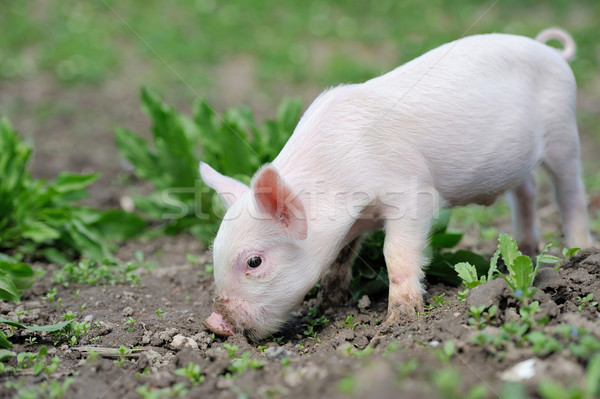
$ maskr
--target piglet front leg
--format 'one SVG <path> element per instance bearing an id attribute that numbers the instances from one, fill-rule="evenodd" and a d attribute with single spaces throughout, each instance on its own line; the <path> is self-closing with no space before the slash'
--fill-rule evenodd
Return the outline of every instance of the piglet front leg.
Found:
<path id="1" fill-rule="evenodd" d="M 398 321 L 403 316 L 415 317 L 415 312 L 423 312 L 423 302 L 422 295 L 424 291 L 421 282 L 424 276 L 422 268 L 425 262 L 423 251 L 427 244 L 427 238 L 432 219 L 429 212 L 418 217 L 405 216 L 398 218 L 387 218 L 385 222 L 385 230 L 386 236 L 384 244 L 384 253 L 390 285 L 389 292 L 387 323 Z"/>

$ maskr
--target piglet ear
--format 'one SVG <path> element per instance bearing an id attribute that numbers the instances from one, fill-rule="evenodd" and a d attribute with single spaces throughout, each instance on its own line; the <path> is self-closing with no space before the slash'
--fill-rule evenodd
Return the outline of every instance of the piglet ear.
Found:
<path id="1" fill-rule="evenodd" d="M 280 223 L 286 232 L 292 237 L 303 240 L 307 237 L 307 228 L 308 230 L 305 208 L 300 198 L 291 189 L 285 182 L 276 169 L 272 165 L 268 164 L 260 169 L 255 175 L 251 183 L 255 201 L 260 212 L 271 216 L 276 222 Z"/>
<path id="2" fill-rule="evenodd" d="M 249 187 L 235 179 L 222 175 L 209 166 L 209 165 L 201 161 L 200 166 L 200 174 L 202 179 L 206 184 L 217 192 L 223 201 L 226 207 L 230 208 L 245 192 L 249 190 Z"/>

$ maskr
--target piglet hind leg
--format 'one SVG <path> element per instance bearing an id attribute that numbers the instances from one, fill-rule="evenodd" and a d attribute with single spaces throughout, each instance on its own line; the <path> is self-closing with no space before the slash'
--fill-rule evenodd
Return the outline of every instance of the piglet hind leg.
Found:
<path id="1" fill-rule="evenodd" d="M 423 302 L 422 295 L 424 291 L 421 282 L 424 275 L 422 268 L 425 262 L 423 251 L 427 244 L 427 237 L 431 222 L 431 217 L 421 215 L 417 218 L 406 215 L 397 219 L 387 219 L 385 223 L 385 230 L 386 236 L 384 244 L 384 253 L 389 279 L 388 314 L 386 322 L 390 323 L 397 322 L 404 316 L 414 317 L 416 312 L 423 312 Z"/>
<path id="2" fill-rule="evenodd" d="M 317 298 L 318 307 L 323 310 L 335 308 L 344 304 L 350 298 L 351 271 L 351 267 L 353 262 L 356 258 L 360 249 L 360 238 L 356 238 L 343 247 L 330 267 L 328 273 L 321 279 L 321 286 Z"/>
<path id="3" fill-rule="evenodd" d="M 572 138 L 568 142 L 551 146 L 548 150 L 543 164 L 552 179 L 556 200 L 559 206 L 566 245 L 571 248 L 575 247 L 584 248 L 592 246 L 593 242 L 590 234 L 587 210 L 587 203 L 585 190 L 581 175 L 580 152 L 576 126 L 573 122 L 572 127 L 562 134 L 564 138 Z"/>

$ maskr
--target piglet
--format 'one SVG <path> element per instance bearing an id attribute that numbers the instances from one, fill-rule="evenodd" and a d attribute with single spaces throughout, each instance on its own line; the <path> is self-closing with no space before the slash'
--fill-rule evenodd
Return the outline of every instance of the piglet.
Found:
<path id="1" fill-rule="evenodd" d="M 581 178 L 580 149 L 575 115 L 576 83 L 568 62 L 575 54 L 574 40 L 563 30 L 548 29 L 535 39 L 507 34 L 489 34 L 467 37 L 442 45 L 388 73 L 361 84 L 342 85 L 325 91 L 309 106 L 286 145 L 273 162 L 258 169 L 249 187 L 236 180 L 222 175 L 203 162 L 199 167 L 203 181 L 219 193 L 228 209 L 213 244 L 216 297 L 213 313 L 204 323 L 214 333 L 228 335 L 241 331 L 256 340 L 278 331 L 290 313 L 318 281 L 338 295 L 349 288 L 349 260 L 356 255 L 358 238 L 365 232 L 382 226 L 385 231 L 384 253 L 390 284 L 387 322 L 422 308 L 424 252 L 430 227 L 439 209 L 473 203 L 489 205 L 502 193 L 508 192 L 513 208 L 515 235 L 524 253 L 536 253 L 540 237 L 535 225 L 536 166 L 543 165 L 553 183 L 568 247 L 586 247 L 591 245 L 586 208 L 586 198 Z M 563 45 L 562 51 L 543 44 L 550 39 L 558 39 Z"/>

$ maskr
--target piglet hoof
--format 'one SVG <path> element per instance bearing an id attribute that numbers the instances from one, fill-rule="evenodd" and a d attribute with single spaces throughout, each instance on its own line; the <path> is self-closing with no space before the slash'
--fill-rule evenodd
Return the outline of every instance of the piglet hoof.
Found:
<path id="1" fill-rule="evenodd" d="M 388 304 L 388 312 L 385 324 L 406 324 L 412 322 L 416 319 L 418 313 L 422 313 L 424 308 L 422 297 L 419 295 L 415 295 L 402 302 L 392 303 Z"/>

